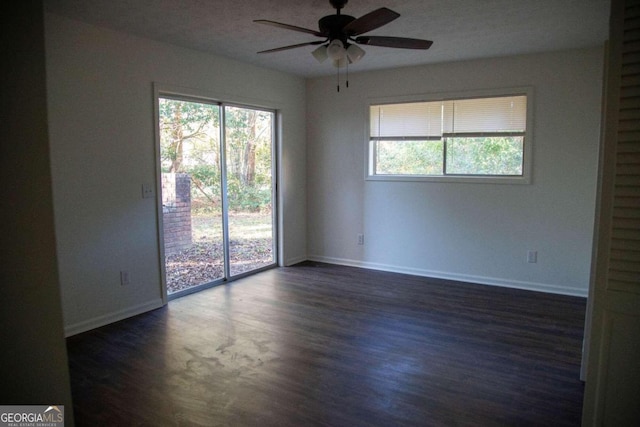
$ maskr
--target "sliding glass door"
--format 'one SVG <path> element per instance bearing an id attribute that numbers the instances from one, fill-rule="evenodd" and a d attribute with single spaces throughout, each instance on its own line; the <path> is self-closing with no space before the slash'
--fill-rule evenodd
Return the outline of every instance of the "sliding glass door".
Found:
<path id="1" fill-rule="evenodd" d="M 174 297 L 212 286 L 226 280 L 276 265 L 275 160 L 275 112 L 267 110 L 160 94 L 157 99 L 158 105 L 159 152 L 162 206 L 161 210 L 165 277 L 168 295 Z"/>
<path id="2" fill-rule="evenodd" d="M 233 276 L 267 266 L 275 263 L 274 206 L 274 171 L 273 164 L 274 116 L 273 112 L 237 107 L 225 106 L 224 110 L 225 122 L 226 184 L 229 241 L 230 275 Z"/>

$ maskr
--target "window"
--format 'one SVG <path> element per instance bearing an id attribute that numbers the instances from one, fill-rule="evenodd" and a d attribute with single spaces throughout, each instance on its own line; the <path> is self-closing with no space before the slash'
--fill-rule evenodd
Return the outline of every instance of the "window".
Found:
<path id="1" fill-rule="evenodd" d="M 527 127 L 530 97 L 526 90 L 515 93 L 468 97 L 453 97 L 437 100 L 373 104 L 369 105 L 369 122 L 368 179 L 397 180 L 455 180 L 528 183 L 530 154 L 530 134 Z"/>

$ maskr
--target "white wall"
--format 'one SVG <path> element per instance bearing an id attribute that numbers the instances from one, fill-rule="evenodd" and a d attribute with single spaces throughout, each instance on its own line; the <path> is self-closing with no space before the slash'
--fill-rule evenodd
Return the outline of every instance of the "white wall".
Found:
<path id="1" fill-rule="evenodd" d="M 74 423 L 68 359 L 63 332 L 63 324 L 56 254 L 47 121 L 44 26 L 41 0 L 11 4 L 4 2 L 0 8 L 3 38 L 2 49 L 4 65 L 0 71 L 0 116 L 4 122 L 0 134 L 0 219 L 0 281 L 3 290 L 0 305 L 0 340 L 2 347 L 0 354 L 0 402 L 4 405 L 17 405 L 54 403 L 65 407 L 65 425 L 72 427 Z"/>
<path id="2" fill-rule="evenodd" d="M 415 67 L 350 75 L 350 87 L 336 93 L 336 77 L 311 79 L 307 82 L 308 250 L 311 259 L 421 275 L 585 296 L 588 288 L 594 220 L 602 83 L 603 49 L 580 50 Z M 532 183 L 528 185 L 364 181 L 367 98 L 531 86 L 534 90 L 534 139 Z M 538 263 L 527 263 L 527 250 L 538 250 Z M 357 246 L 356 233 L 365 233 L 365 246 Z"/>
<path id="3" fill-rule="evenodd" d="M 95 27 L 53 15 L 46 15 L 47 81 L 55 219 L 65 326 L 68 334 L 76 333 L 160 306 L 162 296 L 158 250 L 157 217 L 155 200 L 141 198 L 141 184 L 155 182 L 153 83 L 196 89 L 225 101 L 233 101 L 274 107 L 282 111 L 281 183 L 283 230 L 283 263 L 288 264 L 306 257 L 305 84 L 303 79 L 217 57 Z M 119 285 L 119 270 L 130 270 L 132 285 L 125 287 Z"/>

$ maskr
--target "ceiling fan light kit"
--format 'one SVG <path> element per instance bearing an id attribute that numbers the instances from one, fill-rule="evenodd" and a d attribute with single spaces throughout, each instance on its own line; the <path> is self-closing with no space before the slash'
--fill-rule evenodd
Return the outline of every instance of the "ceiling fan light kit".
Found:
<path id="1" fill-rule="evenodd" d="M 321 45 L 312 52 L 312 54 L 316 60 L 320 63 L 324 62 L 328 57 L 327 49 L 327 45 Z"/>
<path id="2" fill-rule="evenodd" d="M 347 57 L 344 57 L 339 59 L 333 60 L 333 66 L 336 68 L 344 68 L 348 66 L 349 62 Z"/>
<path id="3" fill-rule="evenodd" d="M 337 39 L 331 41 L 327 47 L 327 53 L 329 58 L 336 61 L 343 59 L 346 55 L 346 51 L 342 41 Z"/>
<path id="4" fill-rule="evenodd" d="M 336 9 L 336 14 L 322 17 L 318 22 L 319 31 L 314 30 L 269 20 L 255 20 L 254 22 L 305 33 L 322 38 L 322 41 L 314 41 L 265 50 L 257 53 L 271 53 L 311 45 L 321 45 L 312 52 L 315 59 L 322 63 L 328 58 L 332 60 L 333 65 L 338 68 L 348 67 L 348 64 L 357 62 L 365 56 L 365 51 L 356 45 L 363 45 L 410 49 L 428 49 L 434 42 L 427 40 L 399 37 L 375 36 L 360 36 L 363 34 L 385 25 L 398 18 L 401 15 L 385 7 L 377 9 L 358 18 L 341 14 L 341 10 L 346 4 L 348 0 L 330 0 L 331 5 Z"/>
<path id="5" fill-rule="evenodd" d="M 366 53 L 365 51 L 358 46 L 354 44 L 351 44 L 346 50 L 347 55 L 349 59 L 350 63 L 355 63 L 362 59 Z"/>

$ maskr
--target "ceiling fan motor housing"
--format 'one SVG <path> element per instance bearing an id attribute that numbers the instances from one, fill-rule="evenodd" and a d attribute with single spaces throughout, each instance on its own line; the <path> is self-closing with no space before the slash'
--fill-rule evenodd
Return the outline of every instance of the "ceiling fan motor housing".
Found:
<path id="1" fill-rule="evenodd" d="M 347 15 L 331 15 L 323 17 L 319 21 L 319 29 L 322 34 L 327 36 L 331 40 L 338 39 L 346 44 L 348 37 L 342 30 L 346 25 L 355 20 L 355 17 Z"/>

